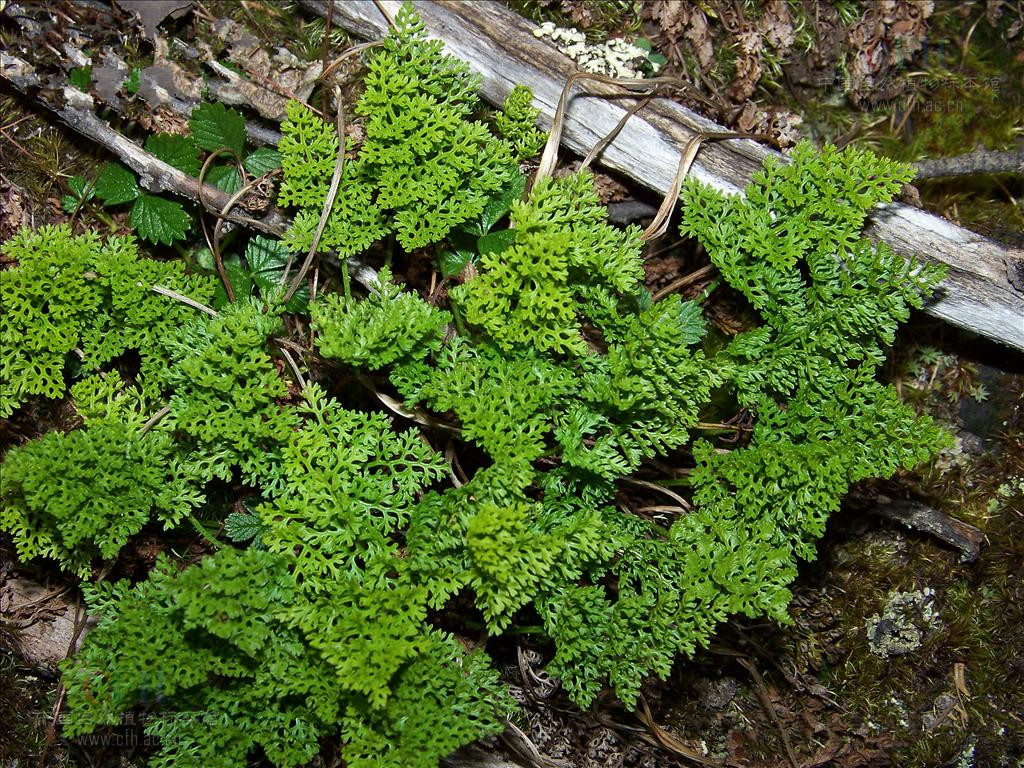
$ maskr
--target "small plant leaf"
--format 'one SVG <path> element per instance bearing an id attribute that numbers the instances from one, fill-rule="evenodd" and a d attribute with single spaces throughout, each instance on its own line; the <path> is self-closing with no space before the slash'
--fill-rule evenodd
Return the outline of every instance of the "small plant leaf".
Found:
<path id="1" fill-rule="evenodd" d="M 198 176 L 201 168 L 199 151 L 193 139 L 189 137 L 167 133 L 158 133 L 148 137 L 145 144 L 145 148 L 161 160 L 178 169 L 192 176 Z"/>
<path id="2" fill-rule="evenodd" d="M 266 147 L 260 147 L 248 155 L 243 162 L 244 167 L 251 173 L 257 176 L 261 176 L 269 172 L 281 167 L 281 156 L 279 152 L 273 149 Z"/>
<path id="3" fill-rule="evenodd" d="M 83 177 L 79 175 L 74 175 L 68 182 L 68 186 L 69 194 L 62 197 L 62 207 L 65 212 L 72 213 L 91 200 L 94 196 L 95 192 L 94 185 Z"/>
<path id="4" fill-rule="evenodd" d="M 122 83 L 121 88 L 124 92 L 131 94 L 136 94 L 139 90 L 141 85 L 140 72 L 139 68 L 135 66 L 130 72 L 126 80 Z"/>
<path id="5" fill-rule="evenodd" d="M 139 237 L 154 243 L 170 244 L 176 240 L 183 240 L 191 224 L 191 218 L 180 203 L 153 195 L 143 194 L 136 199 L 131 211 L 131 226 Z"/>
<path id="6" fill-rule="evenodd" d="M 95 194 L 109 206 L 117 205 L 129 202 L 138 198 L 141 192 L 137 184 L 135 176 L 132 172 L 119 163 L 108 163 L 103 168 L 95 184 Z"/>
<path id="7" fill-rule="evenodd" d="M 232 512 L 224 519 L 224 532 L 235 544 L 249 541 L 255 546 L 259 546 L 262 533 L 267 529 L 259 517 L 249 512 Z"/>
<path id="8" fill-rule="evenodd" d="M 245 137 L 245 120 L 241 114 L 217 102 L 200 104 L 192 113 L 189 123 L 193 138 L 197 146 L 210 152 L 229 147 L 240 156 L 244 153 Z"/>
<path id="9" fill-rule="evenodd" d="M 251 295 L 253 283 L 251 276 L 238 255 L 231 254 L 223 258 L 224 269 L 232 286 L 236 301 L 240 301 Z M 214 300 L 214 306 L 219 309 L 230 303 L 225 289 L 219 275 Z"/>
<path id="10" fill-rule="evenodd" d="M 516 230 L 512 229 L 504 229 L 488 233 L 480 237 L 477 242 L 477 250 L 479 254 L 495 253 L 499 253 L 509 247 L 515 242 Z"/>
<path id="11" fill-rule="evenodd" d="M 480 217 L 479 231 L 475 234 L 484 235 L 511 210 L 512 204 L 521 199 L 525 190 L 526 178 L 523 174 L 517 173 L 498 195 L 490 200 L 485 206 Z"/>
<path id="12" fill-rule="evenodd" d="M 441 254 L 439 261 L 439 265 L 442 276 L 448 278 L 453 277 L 461 273 L 467 264 L 472 260 L 473 252 L 465 250 L 457 251 L 446 251 Z"/>
<path id="13" fill-rule="evenodd" d="M 68 74 L 68 79 L 69 83 L 80 90 L 85 91 L 89 89 L 91 82 L 91 66 L 83 66 L 71 70 Z"/>
<path id="14" fill-rule="evenodd" d="M 680 304 L 678 319 L 679 333 L 682 344 L 691 345 L 698 343 L 706 333 L 707 323 L 700 306 L 696 301 L 685 301 Z"/>
<path id="15" fill-rule="evenodd" d="M 439 260 L 439 267 L 443 277 L 453 277 L 459 274 L 477 253 L 477 236 L 462 229 L 456 229 L 451 232 L 448 239 L 452 249 L 442 253 Z"/>
<path id="16" fill-rule="evenodd" d="M 242 181 L 239 173 L 236 167 L 227 165 L 212 167 L 206 175 L 204 181 L 230 195 L 234 194 L 240 190 L 242 186 Z"/>
<path id="17" fill-rule="evenodd" d="M 289 250 L 282 241 L 257 235 L 250 238 L 246 251 L 246 260 L 249 266 L 251 280 L 259 290 L 262 297 L 267 300 L 279 289 L 281 275 L 288 260 Z M 309 303 L 309 288 L 304 284 L 288 302 L 285 308 L 290 312 L 304 311 Z"/>

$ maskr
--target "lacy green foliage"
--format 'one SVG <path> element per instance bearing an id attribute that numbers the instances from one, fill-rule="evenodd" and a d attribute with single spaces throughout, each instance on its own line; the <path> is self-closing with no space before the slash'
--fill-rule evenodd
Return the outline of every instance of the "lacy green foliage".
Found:
<path id="1" fill-rule="evenodd" d="M 527 345 L 541 351 L 582 353 L 587 347 L 580 331 L 580 314 L 597 324 L 600 310 L 589 306 L 618 294 L 637 290 L 642 268 L 639 256 L 640 230 L 633 226 L 623 233 L 607 224 L 589 174 L 582 173 L 557 181 L 546 179 L 537 184 L 528 201 L 513 204 L 511 213 L 516 236 L 510 248 L 482 255 L 479 263 L 480 277 L 452 291 L 453 299 L 464 309 L 467 322 L 482 328 L 505 353 Z M 580 299 L 588 300 L 581 313 Z"/>
<path id="2" fill-rule="evenodd" d="M 232 468 L 238 466 L 247 478 L 258 478 L 268 471 L 277 448 L 287 438 L 296 422 L 294 414 L 279 407 L 277 400 L 288 395 L 288 391 L 267 351 L 267 338 L 280 327 L 281 319 L 252 300 L 225 308 L 218 318 L 193 320 L 182 327 L 171 342 L 172 363 L 166 374 L 167 385 L 175 390 L 170 403 L 172 424 L 192 441 L 194 465 L 198 477 L 230 479 Z"/>
<path id="3" fill-rule="evenodd" d="M 364 120 L 365 138 L 357 156 L 346 161 L 340 188 L 318 248 L 335 249 L 343 256 L 359 253 L 392 231 L 403 248 L 416 249 L 442 240 L 452 228 L 479 215 L 490 198 L 518 173 L 510 144 L 493 137 L 484 125 L 469 118 L 477 105 L 478 80 L 461 61 L 443 54 L 441 42 L 427 39 L 424 27 L 407 5 L 396 14 L 396 28 L 370 56 L 364 92 L 354 109 Z M 293 250 L 308 250 L 325 201 L 338 151 L 338 138 L 329 127 L 303 107 L 292 106 L 282 129 L 282 203 L 301 207 L 287 239 Z"/>
<path id="4" fill-rule="evenodd" d="M 410 405 L 421 401 L 438 411 L 454 411 L 462 423 L 464 436 L 481 445 L 495 460 L 533 461 L 546 452 L 552 433 L 558 442 L 564 466 L 556 473 L 562 484 L 594 501 L 606 501 L 612 481 L 633 471 L 642 459 L 684 444 L 700 408 L 719 379 L 700 351 L 690 349 L 704 334 L 698 307 L 674 298 L 654 305 L 642 290 L 639 233 L 633 228 L 621 232 L 608 225 L 587 173 L 540 183 L 527 202 L 513 205 L 515 244 L 502 252 L 487 254 L 480 261 L 480 276 L 452 290 L 451 296 L 470 323 L 488 331 L 474 344 L 459 336 L 448 343 L 432 362 L 397 366 L 391 378 Z M 592 350 L 581 330 L 589 323 L 593 340 L 604 340 L 605 354 Z"/>
<path id="5" fill-rule="evenodd" d="M 561 398 L 569 394 L 573 382 L 569 371 L 539 357 L 508 358 L 490 346 L 473 346 L 461 337 L 455 337 L 442 349 L 433 366 L 425 363 L 402 366 L 391 377 L 409 405 L 424 401 L 437 411 L 454 411 L 461 421 L 464 436 L 480 445 L 495 459 L 532 461 L 543 454 L 546 436 L 551 429 L 547 413 L 558 405 Z"/>
<path id="6" fill-rule="evenodd" d="M 533 93 L 529 87 L 522 85 L 516 85 L 505 99 L 502 111 L 496 114 L 494 118 L 495 127 L 499 134 L 511 143 L 518 160 L 530 159 L 540 152 L 547 139 L 547 134 L 536 127 L 536 122 L 541 110 L 532 106 Z"/>
<path id="7" fill-rule="evenodd" d="M 683 190 L 683 233 L 699 236 L 728 283 L 741 292 L 764 317 L 765 325 L 736 339 L 731 350 L 740 364 L 741 393 L 789 395 L 801 380 L 841 371 L 842 367 L 865 361 L 878 366 L 884 359 L 882 346 L 892 343 L 897 326 L 909 317 L 909 307 L 921 307 L 922 299 L 943 275 L 939 265 L 911 265 L 883 244 L 876 247 L 860 235 L 868 208 L 888 200 L 912 174 L 907 166 L 853 148 L 842 152 L 827 146 L 820 154 L 806 141 L 794 148 L 788 166 L 770 162 L 754 178 L 744 198 L 727 197 L 691 180 Z"/>
<path id="8" fill-rule="evenodd" d="M 167 560 L 118 602 L 90 634 L 83 649 L 64 669 L 71 713 L 64 727 L 68 736 L 87 733 L 101 725 L 119 722 L 120 714 L 141 699 L 171 698 L 177 708 L 147 720 L 146 732 L 164 738 L 165 747 L 155 762 L 163 766 L 242 766 L 254 745 L 260 745 L 277 766 L 305 764 L 317 753 L 319 731 L 339 713 L 342 692 L 331 682 L 330 669 L 314 654 L 309 654 L 301 636 L 275 615 L 276 609 L 295 601 L 295 588 L 281 557 L 256 550 L 225 549 L 178 575 Z M 122 649 L 111 660 L 109 648 Z"/>
<path id="9" fill-rule="evenodd" d="M 532 600 L 557 648 L 551 667 L 578 703 L 586 706 L 606 683 L 631 706 L 646 674 L 667 675 L 675 655 L 705 644 L 717 623 L 735 612 L 784 620 L 797 559 L 814 557 L 814 543 L 852 482 L 915 466 L 937 452 L 949 439 L 928 418 L 919 418 L 873 376 L 884 342 L 941 276 L 935 268 L 911 268 L 884 247 L 874 248 L 859 236 L 867 208 L 890 197 L 906 171 L 870 155 L 829 150 L 818 156 L 802 146 L 787 169 L 769 167 L 749 189 L 744 203 L 692 183 L 687 189 L 686 232 L 700 238 L 723 273 L 764 314 L 766 325 L 739 336 L 711 360 L 694 348 L 704 333 L 698 306 L 672 298 L 653 304 L 638 286 L 639 248 L 634 233 L 607 229 L 585 176 L 541 183 L 528 201 L 513 207 L 514 245 L 480 260 L 480 276 L 451 292 L 455 305 L 482 335 L 450 340 L 432 360 L 396 367 L 391 378 L 407 401 L 456 414 L 466 436 L 496 460 L 483 483 L 515 478 L 496 503 L 423 501 L 409 529 L 410 564 L 439 602 L 468 585 L 494 631 L 505 626 L 515 609 Z M 670 525 L 649 523 L 606 509 L 617 481 L 649 458 L 683 446 L 714 388 L 724 387 L 759 417 L 749 443 L 723 454 L 703 440 L 694 443 L 693 510 Z M 598 510 L 603 539 L 614 543 L 610 553 L 583 556 L 580 571 L 552 583 L 545 576 L 550 563 L 569 560 L 538 525 L 545 508 L 572 498 Z M 485 544 L 500 541 L 509 567 L 495 569 Z M 554 452 L 562 464 L 540 473 L 529 464 Z M 515 496 L 531 485 L 544 492 L 540 504 Z"/>
<path id="10" fill-rule="evenodd" d="M 720 622 L 737 613 L 787 621 L 788 586 L 852 483 L 926 462 L 949 438 L 874 378 L 897 326 L 937 283 L 939 270 L 914 267 L 860 237 L 867 209 L 892 197 L 907 169 L 864 153 L 797 147 L 788 166 L 769 165 L 737 200 L 691 181 L 684 191 L 683 232 L 699 239 L 726 280 L 747 298 L 764 323 L 726 342 L 709 341 L 699 304 L 672 297 L 655 302 L 643 285 L 640 231 L 611 227 L 586 172 L 540 181 L 524 201 L 511 147 L 474 121 L 476 79 L 425 36 L 421 23 L 404 7 L 395 31 L 370 59 L 366 89 L 357 107 L 366 138 L 348 160 L 321 244 L 345 258 L 391 235 L 407 250 L 448 239 L 446 277 L 458 279 L 442 309 L 399 287 L 387 268 L 368 297 L 325 295 L 288 323 L 289 332 L 312 326 L 319 356 L 357 373 L 330 379 L 346 403 L 356 400 L 345 381 L 388 378 L 420 423 L 443 424 L 461 465 L 452 467 L 414 430 L 397 431 L 390 415 L 350 411 L 312 380 L 296 403 L 274 352 L 284 310 L 247 297 L 211 318 L 187 313 L 134 340 L 159 364 L 128 384 L 112 372 L 80 381 L 71 391 L 86 428 L 17 448 L 4 464 L 4 519 L 26 554 L 110 556 L 150 517 L 172 525 L 195 504 L 208 481 L 244 482 L 243 503 L 226 521 L 228 537 L 249 548 L 224 547 L 181 571 L 165 558 L 145 581 L 87 590 L 100 621 L 78 656 L 65 665 L 71 737 L 111 723 L 139 702 L 159 706 L 145 728 L 163 739 L 156 766 L 240 766 L 261 753 L 275 766 L 305 765 L 333 735 L 348 766 L 425 768 L 472 739 L 498 731 L 510 705 L 487 658 L 435 626 L 459 618 L 470 600 L 492 634 L 539 619 L 554 648 L 548 668 L 581 707 L 609 687 L 632 708 L 647 676 L 667 677 L 675 658 L 705 645 Z M 95 287 L 97 241 L 86 239 L 34 267 L 61 290 L 20 283 L 22 326 L 44 325 L 51 345 L 13 354 L 50 359 L 53 397 L 63 395 L 63 355 L 92 338 L 94 317 L 113 301 Z M 336 134 L 305 108 L 293 104 L 283 130 L 281 203 L 299 207 L 289 247 L 309 248 L 340 149 Z M 671 463 L 695 465 L 664 512 L 632 514 L 619 490 L 646 460 L 670 455 Z M 273 306 L 281 268 L 279 249 L 258 243 L 241 286 Z M 744 408 L 754 423 L 734 444 L 693 438 L 702 418 L 730 418 Z M 533 119 L 526 94 L 518 90 L 497 125 L 522 153 Z M 126 308 L 105 321 L 117 350 L 138 319 Z M 151 432 L 140 428 L 153 410 L 148 391 L 170 393 L 169 413 Z M 41 246 L 34 242 L 15 256 L 30 265 Z M 322 361 L 309 367 L 311 380 L 329 378 Z M 64 472 L 59 495 L 43 481 Z M 84 450 L 90 459 L 72 472 L 65 470 Z M 213 141 L 242 141 L 235 127 Z"/>
<path id="11" fill-rule="evenodd" d="M 261 747 L 275 766 L 304 765 L 317 753 L 320 736 L 339 729 L 348 765 L 433 768 L 437 760 L 468 741 L 496 730 L 499 714 L 508 708 L 494 672 L 479 654 L 464 654 L 454 639 L 426 625 L 426 587 L 388 574 L 405 570 L 389 535 L 403 528 L 419 488 L 442 474 L 443 461 L 411 433 L 395 434 L 384 416 L 350 412 L 327 400 L 316 385 L 310 386 L 302 413 L 308 418 L 283 447 L 279 476 L 269 483 L 274 499 L 260 507 L 267 549 L 223 549 L 176 576 L 167 562 L 129 592 L 119 585 L 98 595 L 104 621 L 89 636 L 84 651 L 65 668 L 72 716 L 65 733 L 76 735 L 116 721 L 119 713 L 141 698 L 166 698 L 174 709 L 147 722 L 147 732 L 165 739 L 158 766 L 242 765 L 253 748 Z M 111 661 L 108 648 L 127 647 Z"/>
<path id="12" fill-rule="evenodd" d="M 56 431 L 7 452 L 0 475 L 0 528 L 10 533 L 20 558 L 27 560 L 38 557 L 54 558 L 64 567 L 83 577 L 89 576 L 91 563 L 97 558 L 113 559 L 128 540 L 153 517 L 170 528 L 202 500 L 189 486 L 173 450 L 172 440 L 167 434 L 158 432 L 140 433 L 137 423 L 101 419 L 88 427 L 65 434 Z"/>
<path id="13" fill-rule="evenodd" d="M 431 605 L 442 605 L 448 597 L 467 586 L 472 589 L 490 630 L 498 633 L 509 625 L 517 611 L 543 594 L 556 591 L 580 577 L 586 565 L 610 558 L 616 546 L 600 512 L 586 506 L 565 501 L 534 502 L 523 493 L 530 476 L 522 467 L 499 465 L 479 472 L 463 489 L 430 495 L 416 508 L 408 533 L 408 562 L 412 577 L 427 588 Z"/>
<path id="14" fill-rule="evenodd" d="M 320 335 L 320 353 L 326 357 L 339 360 L 351 366 L 376 370 L 396 363 L 419 359 L 439 349 L 445 328 L 451 320 L 451 314 L 435 308 L 412 293 L 404 292 L 394 283 L 390 270 L 386 268 L 379 273 L 377 291 L 364 300 L 356 300 L 335 294 L 327 296 L 312 308 L 313 327 Z"/>
<path id="15" fill-rule="evenodd" d="M 150 290 L 156 284 L 203 302 L 213 294 L 210 281 L 186 276 L 181 262 L 161 262 L 139 258 L 133 240 L 117 237 L 102 240 L 95 232 L 75 236 L 67 226 L 22 230 L 2 245 L 2 255 L 16 265 L 0 271 L 0 417 L 6 417 L 29 396 L 62 397 L 66 392 L 65 376 L 69 353 L 81 350 L 81 366 L 86 370 L 104 366 L 128 350 L 139 350 L 145 371 L 158 368 L 167 362 L 166 340 L 171 331 L 193 315 L 194 310 Z"/>
<path id="16" fill-rule="evenodd" d="M 349 411 L 324 398 L 316 385 L 310 385 L 304 410 L 308 417 L 302 429 L 292 432 L 280 451 L 280 457 L 265 486 L 271 499 L 257 510 L 267 528 L 262 537 L 268 549 L 294 555 L 296 577 L 314 592 L 329 590 L 333 581 L 345 575 L 356 575 L 371 567 L 390 567 L 389 559 L 398 553 L 391 535 L 405 527 L 417 493 L 446 473 L 446 463 L 411 431 L 395 434 L 386 416 Z"/>

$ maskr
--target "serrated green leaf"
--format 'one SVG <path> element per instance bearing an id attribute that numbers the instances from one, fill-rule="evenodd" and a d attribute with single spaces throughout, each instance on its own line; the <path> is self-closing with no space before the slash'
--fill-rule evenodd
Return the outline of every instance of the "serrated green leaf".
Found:
<path id="1" fill-rule="evenodd" d="M 95 192 L 94 185 L 83 177 L 79 175 L 74 175 L 68 182 L 68 186 L 69 194 L 62 197 L 62 207 L 65 212 L 72 213 L 91 200 L 94 196 Z"/>
<path id="2" fill-rule="evenodd" d="M 170 244 L 176 240 L 184 239 L 191 224 L 191 217 L 178 202 L 153 195 L 143 194 L 136 199 L 131 211 L 131 226 L 139 237 L 154 243 Z"/>
<path id="3" fill-rule="evenodd" d="M 514 243 L 516 234 L 516 230 L 512 229 L 502 229 L 484 235 L 479 238 L 477 242 L 477 250 L 479 254 L 495 253 L 499 253 L 503 251 Z"/>
<path id="4" fill-rule="evenodd" d="M 257 235 L 250 239 L 246 252 L 246 256 L 252 281 L 259 290 L 262 297 L 266 300 L 278 290 L 281 276 L 289 254 L 287 246 L 281 241 Z M 309 299 L 309 288 L 304 284 L 289 301 L 285 308 L 290 312 L 300 312 L 306 309 Z"/>
<path id="5" fill-rule="evenodd" d="M 134 67 L 130 72 L 126 80 L 122 83 L 121 88 L 125 93 L 134 94 L 139 91 L 141 85 L 140 74 L 140 68 Z"/>
<path id="6" fill-rule="evenodd" d="M 249 541 L 255 546 L 259 546 L 261 534 L 267 529 L 259 517 L 249 512 L 232 512 L 224 519 L 224 530 L 227 536 L 234 542 L 239 543 Z"/>
<path id="7" fill-rule="evenodd" d="M 256 277 L 261 275 L 265 276 L 275 272 L 280 273 L 288 259 L 289 251 L 286 245 L 282 241 L 260 235 L 256 235 L 250 238 L 246 251 L 246 259 L 259 287 L 264 288 L 264 277 Z"/>
<path id="8" fill-rule="evenodd" d="M 241 114 L 217 102 L 200 104 L 192 113 L 189 123 L 193 139 L 198 147 L 212 152 L 224 148 L 229 148 L 241 156 L 244 151 L 245 139 L 245 120 Z"/>
<path id="9" fill-rule="evenodd" d="M 129 202 L 138 198 L 141 192 L 137 184 L 135 176 L 132 172 L 119 163 L 107 163 L 103 168 L 95 184 L 96 195 L 108 206 L 117 205 Z"/>
<path id="10" fill-rule="evenodd" d="M 439 266 L 442 276 L 450 278 L 458 275 L 472 259 L 474 252 L 466 250 L 453 251 L 449 250 L 442 253 L 439 260 Z"/>
<path id="11" fill-rule="evenodd" d="M 260 147 L 248 155 L 243 162 L 244 167 L 251 173 L 257 176 L 260 176 L 281 167 L 281 156 L 279 152 L 268 147 Z"/>
<path id="12" fill-rule="evenodd" d="M 91 82 L 91 66 L 87 66 L 89 65 L 72 69 L 68 74 L 68 79 L 69 83 L 80 90 L 85 91 L 89 89 Z"/>
<path id="13" fill-rule="evenodd" d="M 235 166 L 222 165 L 211 168 L 207 173 L 204 180 L 205 182 L 230 195 L 234 194 L 240 190 L 242 186 L 242 181 L 239 172 Z"/>
<path id="14" fill-rule="evenodd" d="M 707 328 L 707 322 L 703 315 L 700 305 L 694 301 L 681 302 L 678 317 L 679 326 L 684 344 L 689 345 L 698 343 L 703 337 Z"/>
<path id="15" fill-rule="evenodd" d="M 148 137 L 145 144 L 145 148 L 161 160 L 178 169 L 192 176 L 198 176 L 201 166 L 199 151 L 191 137 L 167 133 L 158 133 Z"/>
<path id="16" fill-rule="evenodd" d="M 526 178 L 523 174 L 517 173 L 498 195 L 490 200 L 485 206 L 480 216 L 479 229 L 475 234 L 484 235 L 510 211 L 512 204 L 521 199 L 525 190 Z"/>

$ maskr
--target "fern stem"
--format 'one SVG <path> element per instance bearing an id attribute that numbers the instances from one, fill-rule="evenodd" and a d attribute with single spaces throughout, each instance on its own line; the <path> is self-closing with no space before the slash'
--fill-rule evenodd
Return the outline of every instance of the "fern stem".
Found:
<path id="1" fill-rule="evenodd" d="M 343 264 L 341 272 L 342 276 L 343 291 L 346 299 L 347 300 L 351 301 L 351 281 L 347 264 Z"/>
<path id="2" fill-rule="evenodd" d="M 235 303 L 236 297 L 231 281 L 226 271 L 220 251 L 216 230 L 212 241 L 204 218 L 200 214 L 200 222 L 205 239 L 212 252 L 217 273 L 220 277 L 225 289 L 229 302 Z M 238 155 L 234 150 L 226 147 L 216 150 L 207 157 L 201 169 L 199 177 L 200 202 L 205 209 L 210 208 L 203 199 L 202 192 L 205 187 L 205 178 L 213 162 L 219 155 L 227 153 L 234 155 L 240 177 L 244 178 L 244 168 Z M 238 199 L 237 195 L 228 200 L 222 212 L 218 215 L 218 228 L 223 218 Z"/>
<path id="3" fill-rule="evenodd" d="M 222 543 L 217 540 L 202 524 L 192 513 L 187 513 L 187 518 L 200 535 L 216 550 L 222 549 Z"/>
<path id="4" fill-rule="evenodd" d="M 300 287 L 316 255 L 319 243 L 325 228 L 338 193 L 345 165 L 345 120 L 344 107 L 340 87 L 335 86 L 335 97 L 337 104 L 337 121 L 336 125 L 339 143 L 338 154 L 330 186 L 310 248 L 303 263 L 284 296 L 282 304 L 287 304 Z M 346 291 L 346 296 L 349 296 L 347 268 L 342 270 Z M 282 275 L 282 285 L 287 274 L 290 263 Z"/>
<path id="5" fill-rule="evenodd" d="M 718 268 L 713 264 L 709 264 L 687 274 L 659 290 L 652 296 L 652 301 L 656 302 L 684 287 L 699 281 L 713 273 Z"/>
<path id="6" fill-rule="evenodd" d="M 161 420 L 165 416 L 171 411 L 171 407 L 167 405 L 159 410 L 144 423 L 140 429 L 140 434 L 144 434 Z"/>
<path id="7" fill-rule="evenodd" d="M 151 290 L 159 294 L 169 297 L 203 312 L 213 317 L 218 317 L 218 312 L 215 310 L 182 294 L 160 285 L 152 285 Z"/>
<path id="8" fill-rule="evenodd" d="M 294 374 L 301 390 L 306 389 L 306 382 L 296 362 L 290 353 L 285 347 L 281 346 L 280 350 L 288 363 Z"/>

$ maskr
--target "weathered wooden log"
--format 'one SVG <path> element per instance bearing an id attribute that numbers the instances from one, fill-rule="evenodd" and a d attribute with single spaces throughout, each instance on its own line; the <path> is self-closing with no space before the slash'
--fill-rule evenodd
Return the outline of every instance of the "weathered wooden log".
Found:
<path id="1" fill-rule="evenodd" d="M 1002 245 L 932 214 L 897 202 L 876 208 L 866 235 L 885 243 L 907 258 L 939 262 L 948 266 L 949 276 L 926 310 L 933 316 L 1020 350 L 1024 350 L 1024 292 L 1014 286 L 1024 282 L 1024 251 Z M 469 63 L 483 77 L 481 96 L 498 105 L 516 83 L 531 86 L 543 119 L 550 123 L 567 77 L 575 70 L 575 64 L 548 41 L 534 37 L 532 24 L 495 1 L 413 2 L 431 35 L 444 42 L 449 52 Z M 630 119 L 599 160 L 602 164 L 663 195 L 670 188 L 683 147 L 698 132 L 718 132 L 726 129 L 666 98 L 656 99 Z M 608 95 L 621 95 L 621 89 L 590 82 L 571 99 L 564 124 L 563 145 L 583 155 L 614 128 L 630 105 L 631 99 L 608 99 Z M 729 140 L 703 146 L 690 174 L 724 191 L 738 195 L 768 156 L 785 161 L 785 157 L 750 140 Z M 367 40 L 385 35 L 389 23 L 380 9 L 396 14 L 401 3 L 396 0 L 348 0 L 334 3 L 332 21 Z M 327 0 L 302 0 L 309 10 L 326 16 Z"/>
<path id="2" fill-rule="evenodd" d="M 961 554 L 961 562 L 975 562 L 979 557 L 980 549 L 985 537 L 984 532 L 974 526 L 945 514 L 938 510 L 925 504 L 911 500 L 896 499 L 880 496 L 877 505 L 869 511 L 900 523 L 911 529 L 929 534 L 960 550 Z"/>

